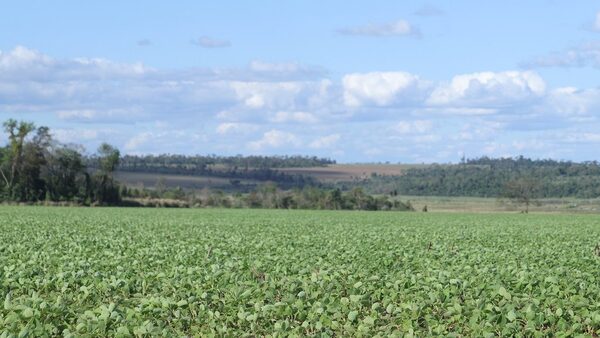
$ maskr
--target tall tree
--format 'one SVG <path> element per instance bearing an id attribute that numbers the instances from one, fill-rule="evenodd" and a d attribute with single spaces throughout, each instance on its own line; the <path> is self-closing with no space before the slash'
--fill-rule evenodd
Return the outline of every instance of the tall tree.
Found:
<path id="1" fill-rule="evenodd" d="M 87 197 L 89 189 L 87 185 L 88 180 L 83 161 L 83 156 L 75 147 L 61 146 L 53 149 L 48 157 L 46 166 L 43 175 L 47 185 L 49 199 L 56 201 L 61 200 L 72 200 L 76 199 L 83 200 Z"/>
<path id="2" fill-rule="evenodd" d="M 22 122 L 24 121 L 18 122 L 12 118 L 3 123 L 4 130 L 8 134 L 9 144 L 2 160 L 3 164 L 0 168 L 0 174 L 1 174 L 9 194 L 12 195 L 15 184 L 17 182 L 23 160 L 23 150 L 26 137 L 35 129 L 34 123 Z"/>
<path id="3" fill-rule="evenodd" d="M 508 181 L 504 186 L 503 192 L 503 196 L 512 200 L 517 203 L 525 205 L 524 213 L 528 213 L 530 205 L 535 202 L 540 186 L 539 182 L 533 179 L 529 178 L 519 178 Z"/>
<path id="4" fill-rule="evenodd" d="M 103 142 L 98 149 L 98 154 L 99 172 L 95 175 L 96 187 L 95 199 L 99 202 L 111 204 L 118 203 L 120 199 L 118 186 L 114 182 L 113 174 L 119 163 L 120 157 L 120 153 L 118 149 L 113 146 Z"/>

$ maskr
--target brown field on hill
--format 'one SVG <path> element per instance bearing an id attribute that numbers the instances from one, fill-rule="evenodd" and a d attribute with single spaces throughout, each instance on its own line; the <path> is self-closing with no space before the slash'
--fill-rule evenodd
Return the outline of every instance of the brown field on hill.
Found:
<path id="1" fill-rule="evenodd" d="M 323 182 L 342 181 L 357 180 L 369 178 L 372 174 L 383 175 L 401 175 L 406 169 L 423 167 L 428 165 L 416 164 L 337 164 L 324 167 L 290 168 L 283 168 L 277 170 L 290 174 L 298 174 L 311 176 Z"/>

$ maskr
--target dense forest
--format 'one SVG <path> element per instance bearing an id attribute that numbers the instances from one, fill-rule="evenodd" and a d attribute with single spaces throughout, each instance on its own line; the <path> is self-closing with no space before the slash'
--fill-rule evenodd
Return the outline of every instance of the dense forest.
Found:
<path id="1" fill-rule="evenodd" d="M 94 156 L 95 160 L 98 164 L 97 170 L 92 173 L 88 171 L 85 165 L 83 156 L 77 147 L 70 146 L 61 144 L 52 139 L 49 127 L 37 127 L 32 123 L 11 120 L 4 122 L 3 126 L 8 138 L 8 144 L 0 149 L 0 201 L 26 202 L 49 201 L 55 202 L 66 201 L 83 204 L 118 204 L 120 200 L 119 187 L 113 178 L 113 173 L 118 163 L 120 154 L 117 149 L 106 143 L 101 145 Z"/>
<path id="2" fill-rule="evenodd" d="M 501 197 L 505 195 L 507 188 L 517 181 L 526 179 L 533 185 L 532 194 L 537 198 L 564 197 L 595 198 L 600 197 L 600 164 L 596 162 L 577 163 L 566 161 L 544 160 L 532 160 L 521 156 L 514 158 L 500 158 L 496 159 L 485 157 L 465 160 L 458 164 L 446 165 L 433 165 L 421 168 L 409 169 L 401 176 L 389 176 L 373 175 L 369 180 L 339 184 L 342 189 L 349 189 L 355 186 L 360 186 L 370 193 L 425 196 L 462 196 L 485 197 Z"/>

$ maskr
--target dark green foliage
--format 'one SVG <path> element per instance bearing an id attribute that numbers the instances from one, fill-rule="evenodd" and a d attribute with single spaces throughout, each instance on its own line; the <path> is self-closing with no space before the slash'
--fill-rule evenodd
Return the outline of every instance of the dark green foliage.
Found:
<path id="1" fill-rule="evenodd" d="M 379 193 L 424 196 L 462 196 L 485 197 L 500 197 L 504 195 L 507 183 L 516 180 L 532 180 L 538 182 L 539 188 L 534 191 L 531 198 L 569 197 L 588 198 L 595 198 L 600 196 L 600 165 L 597 161 L 578 163 L 549 160 L 533 160 L 522 157 L 493 159 L 484 157 L 479 159 L 467 160 L 463 163 L 454 165 L 434 165 L 422 168 L 408 169 L 402 176 L 387 176 L 379 175 L 368 180 L 345 183 L 339 186 L 346 188 L 361 186 L 371 193 Z"/>
<path id="2" fill-rule="evenodd" d="M 11 119 L 4 123 L 4 129 L 8 137 L 9 143 L 4 147 L 0 148 L 0 200 L 15 202 L 73 202 L 79 204 L 95 203 L 106 204 L 117 204 L 120 200 L 119 184 L 112 177 L 114 170 L 118 164 L 120 155 L 117 149 L 107 144 L 103 144 L 98 150 L 98 155 L 94 157 L 100 165 L 95 174 L 91 175 L 87 172 L 83 156 L 76 148 L 63 145 L 53 141 L 49 129 L 43 126 L 36 129 L 33 123 L 15 121 Z"/>
<path id="3" fill-rule="evenodd" d="M 47 187 L 48 200 L 57 201 L 63 200 L 68 201 L 84 201 L 88 195 L 87 188 L 88 174 L 86 173 L 82 155 L 76 149 L 64 146 L 58 146 L 49 153 L 43 176 Z"/>
<path id="4" fill-rule="evenodd" d="M 99 164 L 99 169 L 93 176 L 93 200 L 103 204 L 107 204 L 116 205 L 121 201 L 119 185 L 114 181 L 113 174 L 118 165 L 120 158 L 120 151 L 107 143 L 102 143 L 98 149 L 98 154 L 95 158 Z"/>
<path id="5" fill-rule="evenodd" d="M 175 171 L 174 173 L 196 173 L 208 170 L 212 167 L 240 168 L 242 169 L 261 168 L 265 169 L 282 168 L 319 167 L 337 163 L 334 160 L 307 156 L 244 156 L 240 155 L 234 156 L 221 156 L 211 155 L 205 156 L 197 155 L 191 156 L 167 154 L 160 155 L 143 155 L 139 156 L 133 155 L 126 155 L 121 160 L 119 169 L 129 171 L 143 171 L 154 172 L 152 168 L 163 168 Z"/>
<path id="6" fill-rule="evenodd" d="M 245 194 L 238 193 L 226 194 L 222 191 L 205 189 L 198 194 L 192 191 L 187 193 L 180 188 L 157 190 L 146 189 L 134 191 L 128 189 L 128 196 L 135 199 L 159 199 L 158 203 L 160 204 L 160 199 L 170 199 L 182 201 L 182 206 L 237 208 L 293 209 L 334 210 L 359 210 L 376 211 L 380 210 L 413 211 L 413 207 L 408 203 L 385 196 L 374 196 L 367 194 L 361 189 L 357 188 L 349 192 L 343 192 L 338 189 L 331 190 L 314 187 L 306 187 L 302 189 L 281 190 L 273 183 L 268 183 L 260 186 L 255 190 Z M 138 203 L 152 205 L 151 201 L 138 201 Z"/>

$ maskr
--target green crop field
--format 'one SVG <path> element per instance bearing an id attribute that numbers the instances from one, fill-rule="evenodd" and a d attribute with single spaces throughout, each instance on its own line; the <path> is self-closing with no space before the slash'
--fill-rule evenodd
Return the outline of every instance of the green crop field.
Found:
<path id="1" fill-rule="evenodd" d="M 434 335 L 457 336 L 569 336 L 573 335 L 596 336 L 600 333 L 600 258 L 597 246 L 600 242 L 600 220 L 592 215 L 446 214 L 371 212 L 83 208 L 0 207 L 0 221 L 0 337 L 51 336 L 306 336 L 414 336 Z"/>

